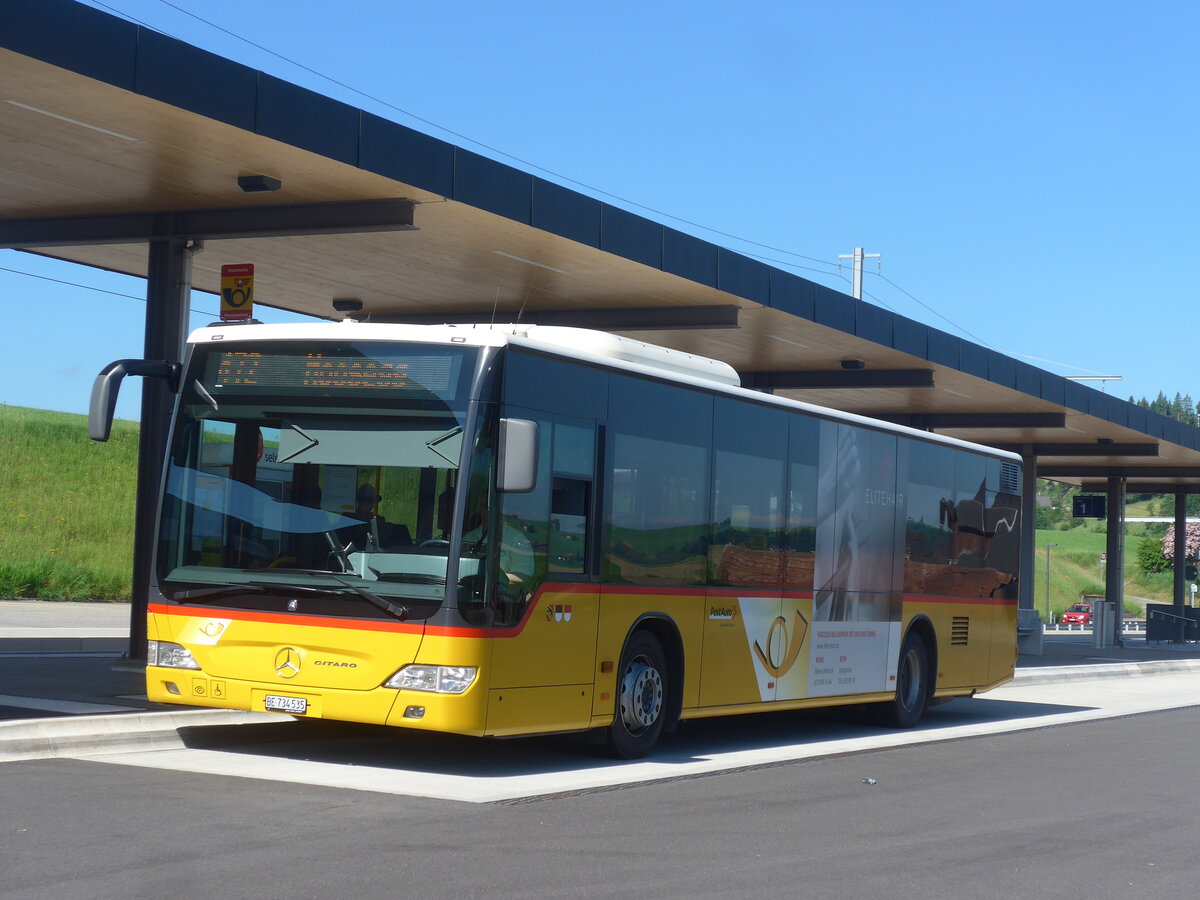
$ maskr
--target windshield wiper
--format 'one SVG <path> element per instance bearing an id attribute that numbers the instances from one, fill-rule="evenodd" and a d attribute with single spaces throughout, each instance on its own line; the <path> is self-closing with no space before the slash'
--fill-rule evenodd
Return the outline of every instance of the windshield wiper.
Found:
<path id="1" fill-rule="evenodd" d="M 283 570 L 277 569 L 271 571 L 296 572 L 320 575 L 331 578 L 343 586 L 341 589 L 258 581 L 250 582 L 251 585 L 263 590 L 273 589 L 279 591 L 319 594 L 341 596 L 356 595 L 366 600 L 374 606 L 403 620 L 409 617 L 410 611 L 407 606 L 393 602 L 370 591 L 365 588 L 344 580 L 334 573 L 322 570 Z"/>
<path id="2" fill-rule="evenodd" d="M 171 599 L 175 601 L 188 600 L 197 600 L 239 593 L 264 593 L 265 587 L 255 584 L 239 584 L 237 585 L 227 585 L 216 587 L 181 591 L 175 594 Z"/>

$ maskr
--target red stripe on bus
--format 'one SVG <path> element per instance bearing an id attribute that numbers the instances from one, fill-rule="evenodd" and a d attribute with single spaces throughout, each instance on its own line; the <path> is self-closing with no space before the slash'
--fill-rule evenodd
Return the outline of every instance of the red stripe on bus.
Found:
<path id="1" fill-rule="evenodd" d="M 971 605 L 1006 606 L 1016 607 L 1018 603 L 1017 598 L 975 598 L 927 595 L 903 595 L 903 602 L 917 604 L 948 604 Z"/>
<path id="2" fill-rule="evenodd" d="M 743 597 L 750 595 L 786 599 L 810 599 L 813 595 L 811 591 L 756 590 L 751 588 L 656 587 L 583 583 L 544 583 L 527 606 L 520 622 L 513 626 L 497 628 L 462 626 L 430 626 L 425 624 L 315 616 L 293 613 L 275 613 L 251 610 L 235 610 L 158 604 L 148 604 L 148 611 L 154 614 L 184 616 L 196 618 L 220 618 L 241 621 L 410 634 L 423 634 L 442 637 L 513 638 L 521 634 L 545 594 L 595 594 L 686 597 L 693 596 L 699 599 L 709 596 Z M 1014 598 L 975 598 L 923 595 L 902 595 L 905 604 L 966 605 L 1017 607 L 1018 601 Z"/>

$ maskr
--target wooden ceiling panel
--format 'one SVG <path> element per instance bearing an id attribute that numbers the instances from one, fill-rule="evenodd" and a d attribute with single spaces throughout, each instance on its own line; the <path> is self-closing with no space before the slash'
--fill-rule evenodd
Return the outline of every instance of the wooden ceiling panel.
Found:
<path id="1" fill-rule="evenodd" d="M 726 361 L 742 372 L 840 370 L 842 360 L 862 360 L 868 369 L 933 369 L 934 387 L 783 390 L 781 395 L 866 415 L 906 414 L 1067 412 L 1066 428 L 951 428 L 942 433 L 986 443 L 1020 444 L 1057 441 L 1146 441 L 1148 435 L 903 351 L 713 288 L 356 167 L 4 50 L 0 50 L 0 217 L 9 219 L 399 198 L 416 200 L 413 232 L 208 241 L 194 261 L 194 285 L 201 291 L 217 292 L 221 264 L 251 262 L 256 266 L 256 295 L 261 304 L 332 318 L 331 299 L 357 296 L 366 312 L 388 317 L 475 314 L 483 320 L 514 320 L 520 311 L 739 306 L 741 323 L 737 329 L 620 332 L 635 338 Z M 97 244 L 46 251 L 49 255 L 136 276 L 146 276 L 147 247 L 139 245 L 107 245 Z M 1200 465 L 1200 450 L 1159 439 L 1162 453 L 1147 464 Z M 278 193 L 246 194 L 237 185 L 238 175 L 266 174 L 283 182 Z M 1129 465 L 1130 458 L 1084 456 L 1054 458 L 1059 466 Z M 963 352 L 988 352 L 967 344 Z"/>

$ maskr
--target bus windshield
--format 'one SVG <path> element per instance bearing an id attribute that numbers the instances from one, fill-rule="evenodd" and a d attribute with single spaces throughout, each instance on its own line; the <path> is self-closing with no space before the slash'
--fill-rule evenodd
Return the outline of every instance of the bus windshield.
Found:
<path id="1" fill-rule="evenodd" d="M 194 603 L 235 593 L 217 587 L 243 588 L 243 595 L 277 596 L 288 586 L 328 598 L 365 598 L 377 615 L 433 611 L 444 599 L 455 492 L 458 483 L 468 397 L 479 350 L 464 347 L 358 341 L 316 343 L 273 341 L 197 347 L 184 386 L 167 468 L 158 553 L 159 584 L 165 596 Z M 467 577 L 479 568 L 477 559 L 462 559 L 459 574 Z M 344 605 L 347 614 L 360 615 L 362 601 Z M 338 602 L 322 603 L 322 614 L 338 612 Z"/>

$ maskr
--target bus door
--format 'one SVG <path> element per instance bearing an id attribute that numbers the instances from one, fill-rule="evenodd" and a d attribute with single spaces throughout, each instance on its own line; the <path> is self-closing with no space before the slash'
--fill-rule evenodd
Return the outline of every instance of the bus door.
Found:
<path id="1" fill-rule="evenodd" d="M 599 594 L 595 583 L 595 485 L 597 430 L 595 422 L 509 407 L 504 415 L 538 423 L 538 460 L 536 486 L 528 493 L 500 493 L 492 531 L 501 538 L 495 551 L 498 564 L 493 590 L 507 597 L 492 652 L 489 732 L 500 734 L 534 724 L 545 730 L 584 728 L 591 722 Z"/>
<path id="2" fill-rule="evenodd" d="M 701 705 L 714 706 L 771 701 L 778 698 L 781 679 L 792 671 L 805 636 L 793 620 L 794 604 L 782 601 L 784 583 L 788 429 L 788 418 L 782 410 L 719 398 L 715 401 L 709 566 L 701 682 Z"/>

